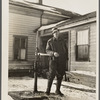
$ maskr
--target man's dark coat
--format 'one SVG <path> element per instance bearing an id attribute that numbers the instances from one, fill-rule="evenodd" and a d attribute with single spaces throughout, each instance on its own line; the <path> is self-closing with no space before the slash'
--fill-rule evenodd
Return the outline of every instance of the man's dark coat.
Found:
<path id="1" fill-rule="evenodd" d="M 66 60 L 68 60 L 68 50 L 66 46 L 65 41 L 62 39 L 61 38 L 57 39 L 53 37 L 54 38 L 49 39 L 47 43 L 46 50 L 47 53 L 51 55 L 49 63 L 49 70 L 50 74 L 49 78 L 54 78 L 55 76 L 56 74 L 57 76 L 57 78 L 62 78 L 65 73 L 66 67 Z M 59 55 L 59 57 L 54 57 L 54 52 L 57 52 Z"/>

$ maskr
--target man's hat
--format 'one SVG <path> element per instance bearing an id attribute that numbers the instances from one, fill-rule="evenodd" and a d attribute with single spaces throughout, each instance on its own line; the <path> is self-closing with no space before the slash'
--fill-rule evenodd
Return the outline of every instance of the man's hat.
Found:
<path id="1" fill-rule="evenodd" d="M 57 28 L 52 28 L 52 34 L 53 34 L 58 31 L 60 30 Z"/>

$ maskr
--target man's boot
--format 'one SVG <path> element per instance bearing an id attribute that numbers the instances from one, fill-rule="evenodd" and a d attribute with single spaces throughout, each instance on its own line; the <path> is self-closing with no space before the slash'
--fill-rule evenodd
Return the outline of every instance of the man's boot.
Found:
<path id="1" fill-rule="evenodd" d="M 56 92 L 54 92 L 58 95 L 63 96 L 65 94 L 61 93 L 60 89 L 62 80 L 61 79 L 59 80 L 58 78 L 56 88 Z"/>
<path id="2" fill-rule="evenodd" d="M 50 95 L 51 86 L 53 81 L 54 80 L 48 80 L 47 89 L 45 93 L 48 95 Z"/>

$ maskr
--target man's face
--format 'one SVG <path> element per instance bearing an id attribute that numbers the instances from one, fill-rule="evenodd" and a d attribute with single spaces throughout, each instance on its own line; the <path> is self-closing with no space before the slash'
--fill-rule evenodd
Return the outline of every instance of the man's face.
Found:
<path id="1" fill-rule="evenodd" d="M 54 32 L 53 35 L 56 39 L 57 38 L 59 37 L 59 31 L 58 30 Z"/>

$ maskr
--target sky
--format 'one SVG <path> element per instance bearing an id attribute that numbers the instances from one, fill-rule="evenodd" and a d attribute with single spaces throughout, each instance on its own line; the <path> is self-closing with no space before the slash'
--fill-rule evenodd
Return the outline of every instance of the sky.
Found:
<path id="1" fill-rule="evenodd" d="M 74 12 L 82 15 L 92 12 L 97 10 L 97 0 L 43 0 L 43 4 L 55 7 L 60 8 Z"/>
<path id="2" fill-rule="evenodd" d="M 42 0 L 44 5 L 46 5 L 59 8 L 74 12 L 82 15 L 95 11 L 97 11 L 97 7 L 98 3 L 99 0 Z M 37 0 L 24 0 L 27 1 L 36 3 L 39 1 Z"/>

